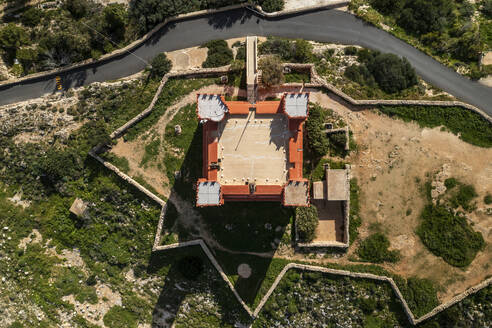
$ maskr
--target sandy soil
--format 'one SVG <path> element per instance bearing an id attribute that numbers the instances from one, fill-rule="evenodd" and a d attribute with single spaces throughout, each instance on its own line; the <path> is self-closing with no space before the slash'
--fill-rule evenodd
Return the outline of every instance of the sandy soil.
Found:
<path id="1" fill-rule="evenodd" d="M 486 53 L 483 57 L 481 61 L 481 64 L 484 65 L 492 65 L 492 51 L 490 51 Z"/>
<path id="2" fill-rule="evenodd" d="M 314 5 L 329 4 L 333 2 L 332 0 L 285 0 L 284 10 L 288 10 L 302 8 L 314 6 Z"/>
<path id="3" fill-rule="evenodd" d="M 202 67 L 202 63 L 206 60 L 208 48 L 196 47 L 187 48 L 168 52 L 166 52 L 167 57 L 171 60 L 172 64 L 172 72 L 193 69 L 197 69 Z M 245 38 L 234 38 L 226 40 L 226 41 L 230 48 L 236 41 L 245 42 Z M 236 48 L 232 49 L 235 55 Z"/>
<path id="4" fill-rule="evenodd" d="M 359 232 L 362 238 L 368 235 L 373 227 L 379 227 L 389 236 L 392 248 L 401 250 L 403 259 L 395 265 L 387 266 L 391 270 L 406 277 L 414 275 L 431 279 L 445 287 L 439 294 L 440 300 L 445 301 L 454 295 L 479 282 L 492 273 L 492 268 L 489 264 L 492 253 L 492 217 L 485 214 L 484 195 L 492 189 L 492 149 L 485 149 L 473 146 L 462 141 L 456 135 L 436 129 L 421 129 L 415 124 L 394 120 L 371 111 L 355 112 L 326 95 L 314 91 L 310 96 L 311 101 L 320 103 L 325 107 L 334 109 L 346 119 L 361 150 L 351 157 L 353 176 L 358 178 L 361 189 L 361 215 L 364 220 Z M 444 164 L 448 165 L 450 175 L 464 182 L 473 184 L 479 195 L 477 199 L 479 210 L 469 216 L 476 230 L 481 232 L 488 246 L 484 251 L 480 252 L 472 263 L 465 271 L 451 266 L 429 252 L 413 232 L 418 224 L 419 214 L 424 205 L 424 198 L 418 187 L 427 179 L 425 174 L 438 172 Z M 406 216 L 407 209 L 411 209 L 412 213 Z M 348 254 L 354 251 L 352 247 Z"/>

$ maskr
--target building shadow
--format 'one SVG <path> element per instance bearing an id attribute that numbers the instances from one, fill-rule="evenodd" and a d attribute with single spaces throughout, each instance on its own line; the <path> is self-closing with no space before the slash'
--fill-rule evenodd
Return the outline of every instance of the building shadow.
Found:
<path id="1" fill-rule="evenodd" d="M 248 315 L 235 298 L 233 294 L 198 245 L 190 247 L 153 252 L 151 256 L 147 270 L 147 274 L 157 276 L 166 275 L 152 313 L 152 328 L 172 327 L 177 321 L 182 320 L 186 321 L 186 315 L 195 311 L 200 312 L 203 319 L 207 320 L 207 311 L 203 310 L 204 304 L 200 302 L 197 306 L 201 309 L 194 308 L 190 303 L 195 302 L 198 294 L 202 302 L 207 303 L 207 295 L 211 295 L 214 304 L 219 315 L 213 321 L 218 321 L 225 325 L 232 325 L 238 321 L 248 323 Z M 186 276 L 187 267 L 182 262 L 191 257 L 198 258 L 202 264 L 202 269 L 196 277 L 192 278 Z M 181 310 L 185 317 L 176 318 L 182 307 L 186 308 Z M 215 316 L 215 313 L 208 313 L 209 316 Z"/>

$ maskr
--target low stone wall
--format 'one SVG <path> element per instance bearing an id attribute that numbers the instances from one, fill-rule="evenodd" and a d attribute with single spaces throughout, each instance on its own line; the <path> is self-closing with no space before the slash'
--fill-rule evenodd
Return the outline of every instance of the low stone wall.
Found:
<path id="1" fill-rule="evenodd" d="M 244 8 L 249 9 L 265 17 L 272 18 L 323 9 L 339 7 L 348 5 L 351 1 L 347 0 L 336 0 L 329 4 L 316 5 L 292 10 L 288 10 L 271 13 L 264 12 L 261 6 L 256 6 L 246 3 L 236 5 L 226 6 L 221 8 L 204 10 L 179 15 L 165 19 L 162 23 L 158 24 L 154 28 L 139 39 L 122 48 L 101 56 L 98 60 L 89 59 L 75 64 L 60 68 L 32 74 L 19 78 L 14 81 L 8 80 L 4 81 L 0 81 L 0 86 L 5 85 L 14 84 L 42 77 L 46 77 L 51 75 L 64 73 L 74 69 L 86 66 L 99 62 L 110 60 L 127 52 L 129 53 L 136 48 L 148 40 L 161 29 L 169 23 L 181 20 L 237 9 Z"/>
<path id="2" fill-rule="evenodd" d="M 152 112 L 157 101 L 158 100 L 163 88 L 169 79 L 170 78 L 179 78 L 188 77 L 186 78 L 202 77 L 226 73 L 229 71 L 230 65 L 220 67 L 216 68 L 206 68 L 194 70 L 190 70 L 182 71 L 174 73 L 169 73 L 164 75 L 154 96 L 151 102 L 148 107 L 136 116 L 127 122 L 122 126 L 111 133 L 110 136 L 113 139 L 120 137 L 124 132 L 147 116 Z"/>
<path id="3" fill-rule="evenodd" d="M 122 172 L 115 166 L 107 161 L 106 161 L 97 155 L 94 149 L 89 152 L 89 155 L 105 166 L 108 169 L 112 171 L 121 178 L 128 183 L 132 185 L 140 191 L 146 195 L 160 205 L 163 206 L 165 205 L 165 201 L 160 198 L 140 184 L 129 176 Z"/>

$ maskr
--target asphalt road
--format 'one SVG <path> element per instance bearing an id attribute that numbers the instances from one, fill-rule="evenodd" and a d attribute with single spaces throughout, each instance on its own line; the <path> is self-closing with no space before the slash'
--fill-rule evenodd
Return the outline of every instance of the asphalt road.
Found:
<path id="1" fill-rule="evenodd" d="M 92 83 L 121 78 L 135 73 L 145 68 L 145 62 L 136 57 L 149 61 L 160 52 L 169 51 L 200 45 L 209 40 L 218 39 L 225 39 L 250 35 L 267 36 L 271 35 L 345 44 L 355 44 L 364 47 L 385 52 L 390 52 L 407 58 L 422 78 L 437 87 L 448 92 L 461 100 L 477 107 L 492 115 L 492 89 L 462 77 L 452 70 L 442 65 L 430 57 L 386 32 L 371 26 L 345 12 L 334 10 L 325 10 L 273 19 L 263 18 L 246 9 L 239 9 L 172 23 L 165 26 L 149 40 L 132 51 L 135 55 L 127 53 L 110 60 L 87 65 L 61 74 L 64 88 L 76 87 Z M 11 85 L 0 86 L 0 105 L 21 101 L 55 92 L 55 74 L 52 75 Z"/>

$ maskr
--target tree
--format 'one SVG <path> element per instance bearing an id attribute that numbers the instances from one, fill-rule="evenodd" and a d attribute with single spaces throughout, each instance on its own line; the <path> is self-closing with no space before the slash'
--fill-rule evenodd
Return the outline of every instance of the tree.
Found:
<path id="1" fill-rule="evenodd" d="M 395 93 L 417 84 L 418 80 L 415 71 L 406 58 L 401 58 L 393 54 L 379 54 L 374 57 L 374 59 L 368 63 L 367 67 L 374 77 L 380 88 L 387 93 Z"/>
<path id="2" fill-rule="evenodd" d="M 284 80 L 283 69 L 280 59 L 276 56 L 267 56 L 269 57 L 262 58 L 259 62 L 259 68 L 262 73 L 262 81 L 265 85 L 269 87 L 277 85 L 282 84 Z"/>
<path id="3" fill-rule="evenodd" d="M 89 11 L 90 7 L 90 3 L 89 0 L 66 0 L 65 3 L 65 7 L 75 19 L 79 19 L 87 15 Z"/>
<path id="4" fill-rule="evenodd" d="M 224 66 L 230 64 L 233 59 L 233 52 L 228 46 L 227 42 L 223 40 L 214 40 L 207 42 L 204 46 L 208 48 L 207 57 L 205 61 L 202 65 L 204 68 L 217 67 Z"/>
<path id="5" fill-rule="evenodd" d="M 167 58 L 166 54 L 162 53 L 160 53 L 153 59 L 151 64 L 152 66 L 151 72 L 150 74 L 152 78 L 158 77 L 161 78 L 171 70 L 172 66 L 172 62 Z"/>
<path id="6" fill-rule="evenodd" d="M 370 4 L 377 10 L 383 14 L 388 15 L 393 14 L 398 16 L 405 3 L 405 0 L 371 0 Z"/>
<path id="7" fill-rule="evenodd" d="M 311 43 L 305 40 L 301 39 L 297 39 L 295 42 L 295 60 L 302 63 L 311 62 L 313 58 L 313 47 Z"/>
<path id="8" fill-rule="evenodd" d="M 119 39 L 121 39 L 124 37 L 126 22 L 127 24 L 127 15 L 125 7 L 121 4 L 113 3 L 108 5 L 104 8 L 103 13 L 105 24 L 105 29 L 109 32 L 114 35 Z"/>
<path id="9" fill-rule="evenodd" d="M 260 4 L 262 8 L 265 12 L 274 12 L 283 10 L 284 6 L 284 0 L 262 0 L 260 3 Z"/>
<path id="10" fill-rule="evenodd" d="M 9 23 L 8 25 L 0 29 L 0 47 L 11 59 L 15 54 L 17 49 L 24 45 L 28 44 L 29 38 L 27 33 L 24 28 L 17 26 L 13 23 Z"/>
<path id="11" fill-rule="evenodd" d="M 492 18 L 492 0 L 483 0 L 482 2 L 482 6 L 481 10 L 484 15 L 490 17 L 488 18 Z"/>
<path id="12" fill-rule="evenodd" d="M 308 143 L 310 148 L 314 154 L 315 157 L 319 159 L 328 153 L 329 149 L 329 142 L 327 137 L 323 130 L 323 125 L 325 122 L 325 113 L 322 107 L 315 105 L 310 106 L 308 119 L 306 123 L 306 128 L 308 139 Z"/>
<path id="13" fill-rule="evenodd" d="M 29 48 L 19 48 L 16 52 L 16 57 L 22 65 L 24 69 L 25 72 L 29 71 L 29 70 L 38 59 L 38 53 L 37 49 Z"/>
<path id="14" fill-rule="evenodd" d="M 318 225 L 319 221 L 317 209 L 315 206 L 311 206 L 307 207 L 297 207 L 296 210 L 296 222 L 295 222 L 298 235 L 299 239 L 304 242 L 311 242 L 315 238 L 316 234 L 316 229 Z"/>
<path id="15" fill-rule="evenodd" d="M 407 1 L 403 10 L 399 18 L 399 24 L 413 34 L 420 35 L 435 31 L 441 31 L 448 23 L 453 14 L 454 4 L 451 0 L 414 0 L 412 1 Z"/>
<path id="16" fill-rule="evenodd" d="M 41 10 L 38 9 L 34 7 L 31 7 L 22 14 L 21 21 L 23 25 L 33 27 L 39 24 L 40 23 L 42 14 L 41 15 Z"/>

